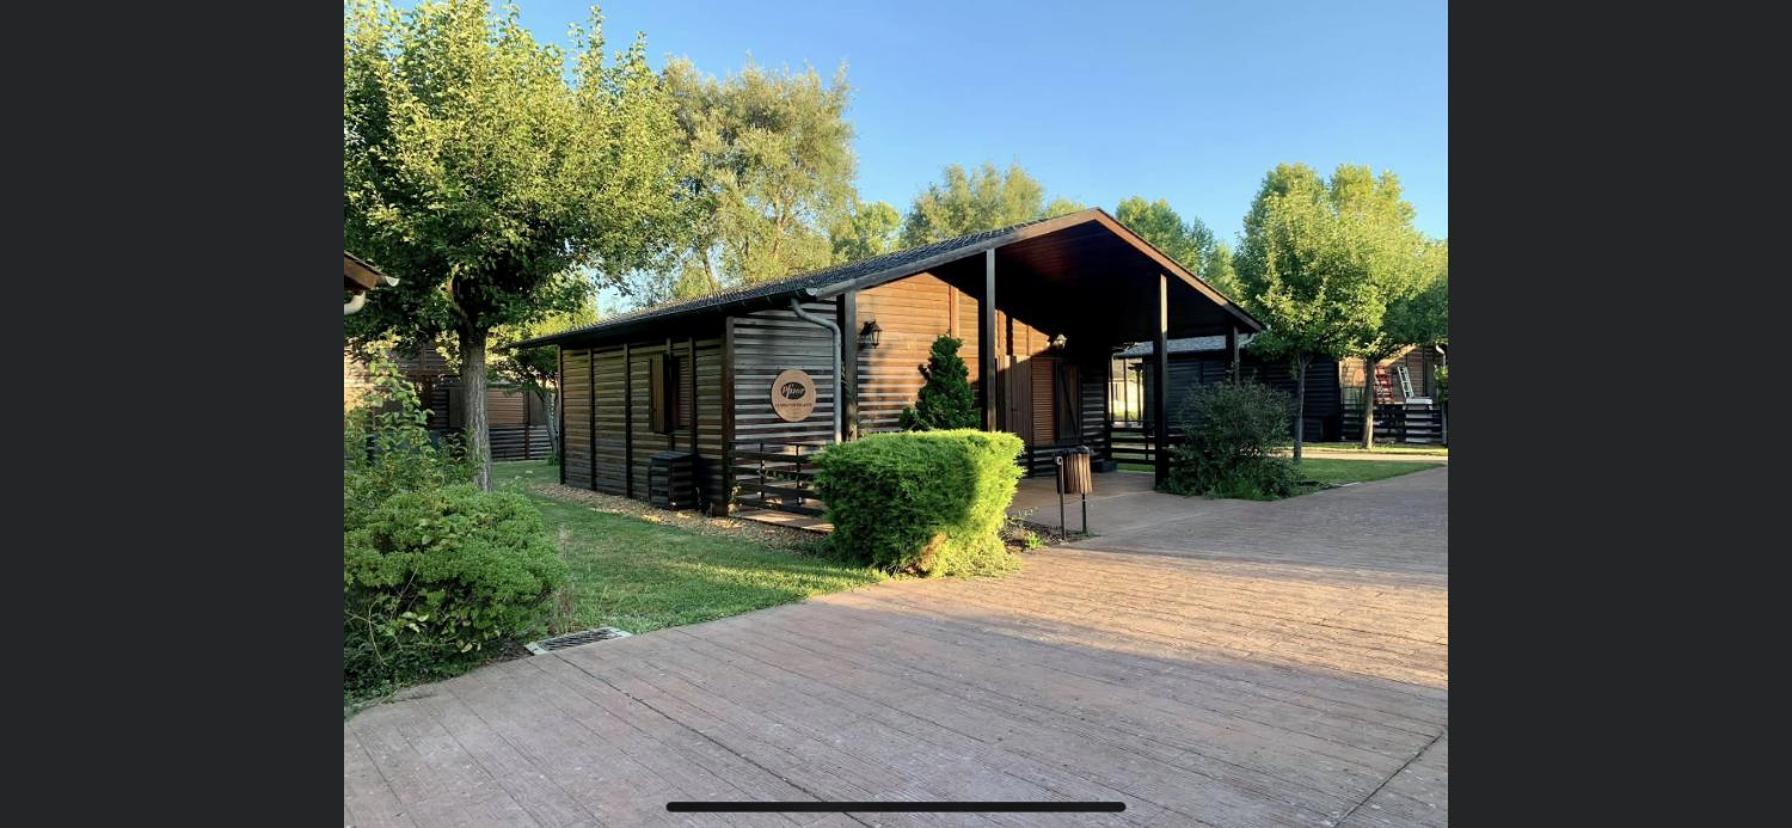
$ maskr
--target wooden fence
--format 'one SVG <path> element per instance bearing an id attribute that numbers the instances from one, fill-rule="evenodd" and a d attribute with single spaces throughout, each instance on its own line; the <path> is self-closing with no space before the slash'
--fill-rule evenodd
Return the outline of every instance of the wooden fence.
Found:
<path id="1" fill-rule="evenodd" d="M 1418 403 L 1388 403 L 1375 406 L 1375 436 L 1378 441 L 1409 444 L 1440 444 L 1444 442 L 1443 412 L 1440 406 Z M 1359 405 L 1345 411 L 1343 418 L 1343 438 L 1348 441 L 1360 440 L 1362 436 L 1362 412 Z"/>

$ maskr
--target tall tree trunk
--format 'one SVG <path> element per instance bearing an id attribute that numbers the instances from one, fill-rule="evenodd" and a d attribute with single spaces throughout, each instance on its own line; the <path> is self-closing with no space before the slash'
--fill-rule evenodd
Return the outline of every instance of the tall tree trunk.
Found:
<path id="1" fill-rule="evenodd" d="M 486 398 L 487 382 L 486 358 L 487 336 L 486 331 L 463 328 L 460 333 L 460 346 L 462 362 L 460 376 L 463 399 L 463 424 L 468 455 L 475 463 L 474 483 L 482 490 L 491 491 L 491 458 L 489 446 L 489 429 Z"/>
<path id="2" fill-rule="evenodd" d="M 1301 354 L 1295 358 L 1293 367 L 1296 375 L 1296 399 L 1294 429 L 1293 460 L 1297 464 L 1302 462 L 1302 452 L 1304 437 L 1304 419 L 1306 376 L 1306 369 L 1310 359 L 1309 355 Z"/>
<path id="3" fill-rule="evenodd" d="M 1364 449 L 1373 449 L 1375 400 L 1374 393 L 1374 359 L 1366 356 L 1364 362 L 1363 434 L 1360 443 Z"/>

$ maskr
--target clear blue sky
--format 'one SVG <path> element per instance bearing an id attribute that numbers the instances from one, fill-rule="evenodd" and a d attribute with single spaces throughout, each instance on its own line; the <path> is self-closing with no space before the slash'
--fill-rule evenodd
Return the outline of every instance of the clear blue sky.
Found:
<path id="1" fill-rule="evenodd" d="M 1447 15 L 1444 0 L 1372 0 L 1368 2 L 993 2 L 989 0 L 837 0 L 833 2 L 614 0 L 602 4 L 611 49 L 621 48 L 643 31 L 656 69 L 670 56 L 687 56 L 708 74 L 731 74 L 750 57 L 765 67 L 812 65 L 826 77 L 846 62 L 861 196 L 906 210 L 911 199 L 949 163 L 1018 162 L 1045 185 L 1048 197 L 1065 196 L 1109 210 L 1130 194 L 1165 199 L 1184 216 L 1197 216 L 1231 241 L 1264 173 L 1279 162 L 1305 161 L 1325 173 L 1344 161 L 1395 171 L 1416 209 L 1418 227 L 1432 236 L 1447 237 Z M 524 22 L 542 38 L 565 44 L 567 24 L 585 19 L 590 2 L 519 0 Z"/>

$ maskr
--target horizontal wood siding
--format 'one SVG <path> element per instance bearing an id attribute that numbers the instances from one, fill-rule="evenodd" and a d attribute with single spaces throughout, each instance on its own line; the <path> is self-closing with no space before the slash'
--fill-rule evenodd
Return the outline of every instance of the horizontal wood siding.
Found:
<path id="1" fill-rule="evenodd" d="M 833 343 L 829 330 L 801 319 L 788 309 L 759 311 L 734 318 L 733 411 L 734 445 L 743 447 L 766 443 L 831 441 L 833 436 Z M 808 373 L 816 385 L 817 403 L 810 415 L 800 422 L 785 422 L 771 407 L 772 384 L 779 371 L 798 368 Z M 805 303 L 804 309 L 819 318 L 834 319 L 836 307 L 828 302 Z"/>
<path id="2" fill-rule="evenodd" d="M 687 374 L 689 396 L 683 397 L 683 428 L 678 439 L 679 448 L 688 450 L 690 444 L 689 423 L 695 417 L 699 459 L 695 473 L 704 495 L 703 505 L 727 503 L 728 497 L 726 486 L 726 455 L 724 441 L 723 340 L 716 337 L 696 340 L 696 363 Z M 684 358 L 689 340 L 684 343 L 675 343 L 675 349 Z"/>
<path id="3" fill-rule="evenodd" d="M 1081 404 L 1081 429 L 1082 443 L 1092 448 L 1097 459 L 1110 459 L 1111 453 L 1108 438 L 1107 422 L 1108 372 L 1112 362 L 1104 351 L 1082 354 L 1079 363 L 1079 377 Z"/>
<path id="4" fill-rule="evenodd" d="M 691 364 L 691 336 L 673 336 L 669 348 L 666 338 L 628 343 L 626 375 L 623 344 L 593 350 L 566 350 L 569 379 L 579 379 L 580 387 L 567 386 L 567 484 L 623 496 L 639 498 L 646 499 L 650 459 L 655 453 L 672 449 L 690 452 L 693 439 L 692 423 L 695 416 L 697 453 L 696 474 L 702 503 L 725 501 L 723 478 L 724 459 L 721 416 L 722 342 L 718 322 L 702 330 L 710 336 L 695 338 L 696 362 Z M 650 424 L 652 361 L 669 356 L 677 361 L 679 386 L 676 425 L 670 433 L 655 433 Z M 589 433 L 582 368 L 587 354 L 594 355 L 596 379 L 590 395 L 596 403 L 596 432 Z M 591 451 L 596 455 L 596 480 L 589 474 Z"/>
<path id="5" fill-rule="evenodd" d="M 929 273 L 921 273 L 858 292 L 858 325 L 876 321 L 881 331 L 879 346 L 873 349 L 861 349 L 858 361 L 859 385 L 859 423 L 862 434 L 897 430 L 900 410 L 913 403 L 924 380 L 919 368 L 926 363 L 934 340 L 941 334 L 953 335 L 963 343 L 958 354 L 966 363 L 971 384 L 976 387 L 980 373 L 978 313 L 979 300 Z M 1005 371 L 1018 368 L 1018 363 L 1050 351 L 1050 334 L 998 310 L 996 327 L 1000 340 L 999 363 Z M 1009 396 L 1014 408 L 1013 430 L 1025 436 L 1034 431 L 1025 425 L 1036 417 L 1050 417 L 1050 409 L 1034 413 L 1030 389 L 1019 397 Z"/>
<path id="6" fill-rule="evenodd" d="M 561 398 L 564 411 L 565 431 L 563 435 L 564 477 L 566 485 L 581 488 L 591 488 L 590 371 L 590 351 L 586 349 L 563 349 L 564 369 Z"/>
<path id="7" fill-rule="evenodd" d="M 899 413 L 905 406 L 912 405 L 924 380 L 919 368 L 926 364 L 934 339 L 951 331 L 949 311 L 953 287 L 925 272 L 858 293 L 858 319 L 861 327 L 875 320 L 882 331 L 877 348 L 861 348 L 858 357 L 859 395 L 858 411 L 861 434 L 898 430 Z M 974 345 L 969 342 L 959 350 L 975 381 L 977 360 Z M 972 320 L 959 328 L 961 340 L 967 331 L 975 336 L 974 300 L 960 296 L 960 314 L 967 303 L 972 307 Z"/>
<path id="8" fill-rule="evenodd" d="M 1307 440 L 1338 439 L 1342 410 L 1338 364 L 1332 360 L 1318 359 L 1308 365 L 1305 413 L 1307 424 L 1305 435 Z M 1218 383 L 1226 378 L 1229 358 L 1220 352 L 1193 354 L 1176 354 L 1172 352 L 1169 365 L 1170 379 L 1169 415 L 1174 429 L 1182 415 L 1182 407 L 1190 390 L 1196 385 Z M 1246 379 L 1268 384 L 1292 397 L 1296 389 L 1293 373 L 1285 361 L 1279 360 L 1265 361 L 1246 352 L 1241 357 L 1241 371 Z M 1154 398 L 1153 371 L 1144 371 L 1146 412 L 1152 411 L 1151 402 Z M 1145 357 L 1144 361 L 1149 366 L 1151 357 Z"/>
<path id="9" fill-rule="evenodd" d="M 549 459 L 553 448 L 547 425 L 519 425 L 495 426 L 489 428 L 491 453 L 494 461 L 529 460 Z"/>

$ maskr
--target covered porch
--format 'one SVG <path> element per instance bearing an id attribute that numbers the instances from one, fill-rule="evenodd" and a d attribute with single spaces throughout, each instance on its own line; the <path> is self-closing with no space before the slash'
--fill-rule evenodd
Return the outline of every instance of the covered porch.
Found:
<path id="1" fill-rule="evenodd" d="M 969 367 L 982 411 L 982 427 L 1021 436 L 1028 448 L 1022 459 L 1030 473 L 1051 473 L 1052 458 L 1061 447 L 1089 446 L 1100 461 L 1114 459 L 1108 407 L 1112 354 L 1133 343 L 1154 342 L 1157 356 L 1146 362 L 1154 377 L 1168 377 L 1165 342 L 1176 337 L 1222 336 L 1235 363 L 1240 340 L 1263 327 L 1229 299 L 1097 208 L 1021 226 L 967 247 L 913 263 L 904 274 L 878 274 L 816 290 L 816 299 L 838 301 L 844 386 L 859 392 L 843 396 L 844 439 L 888 427 L 887 419 L 861 415 L 891 386 L 885 372 L 907 373 L 916 386 L 900 386 L 901 397 L 911 400 L 919 381 L 915 372 L 918 350 L 940 332 L 957 337 L 965 343 L 961 355 Z M 939 281 L 950 291 L 944 322 L 924 314 L 913 300 L 893 302 L 886 293 L 904 284 Z M 907 349 L 891 352 L 864 331 L 919 326 Z M 1169 423 L 1176 413 L 1155 399 L 1151 420 Z M 1156 457 L 1155 481 L 1167 476 L 1167 457 Z"/>

